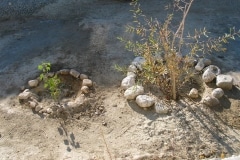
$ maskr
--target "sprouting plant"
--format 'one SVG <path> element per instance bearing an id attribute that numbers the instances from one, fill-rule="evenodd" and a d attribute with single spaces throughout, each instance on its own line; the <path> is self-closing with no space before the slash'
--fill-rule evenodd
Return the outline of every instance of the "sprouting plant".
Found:
<path id="1" fill-rule="evenodd" d="M 57 99 L 59 97 L 60 93 L 59 84 L 60 86 L 61 81 L 56 74 L 52 77 L 48 76 L 50 75 L 48 74 L 51 68 L 51 63 L 46 63 L 44 62 L 39 65 L 38 66 L 38 71 L 39 69 L 42 73 L 40 75 L 40 80 L 44 82 L 44 88 L 48 89 L 51 95 L 54 99 Z"/>
<path id="2" fill-rule="evenodd" d="M 168 14 L 167 18 L 162 22 L 152 18 L 148 18 L 143 13 L 137 0 L 133 0 L 130 4 L 134 7 L 132 11 L 133 17 L 133 25 L 128 25 L 126 28 L 126 32 L 133 33 L 136 37 L 137 41 L 127 40 L 122 37 L 118 39 L 124 43 L 127 50 L 132 51 L 135 55 L 145 57 L 145 62 L 143 65 L 143 70 L 137 73 L 138 77 L 142 82 L 160 86 L 161 90 L 169 97 L 174 100 L 176 100 L 180 89 L 193 76 L 194 72 L 192 65 L 194 57 L 200 54 L 210 53 L 214 51 L 220 52 L 221 51 L 227 51 L 223 44 L 228 42 L 231 38 L 234 40 L 236 36 L 240 37 L 240 30 L 236 32 L 235 28 L 231 28 L 229 33 L 225 33 L 223 36 L 212 38 L 208 36 L 209 33 L 205 28 L 197 30 L 196 28 L 193 34 L 188 33 L 185 37 L 185 21 L 194 0 L 173 0 L 173 4 L 172 6 L 173 10 L 171 14 Z M 177 27 L 172 25 L 172 20 L 173 22 L 175 12 L 182 13 L 181 19 L 177 23 Z"/>

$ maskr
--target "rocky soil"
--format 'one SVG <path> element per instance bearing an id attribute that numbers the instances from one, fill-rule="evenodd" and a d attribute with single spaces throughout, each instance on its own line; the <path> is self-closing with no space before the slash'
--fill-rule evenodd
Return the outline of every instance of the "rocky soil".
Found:
<path id="1" fill-rule="evenodd" d="M 23 1 L 8 1 L 2 0 L 0 4 L 0 133 L 0 153 L 3 160 L 28 160 L 88 159 L 119 159 L 126 160 L 134 159 L 138 160 L 149 159 L 193 159 L 229 157 L 240 154 L 240 61 L 240 38 L 226 45 L 229 50 L 225 53 L 219 53 L 207 56 L 213 64 L 221 68 L 222 73 L 233 77 L 233 89 L 224 91 L 224 96 L 219 99 L 220 105 L 213 107 L 207 107 L 200 102 L 201 98 L 195 100 L 184 97 L 177 101 L 165 101 L 163 97 L 159 97 L 167 108 L 171 111 L 166 114 L 159 114 L 152 108 L 145 110 L 139 107 L 134 100 L 126 100 L 123 90 L 120 86 L 122 80 L 125 76 L 115 70 L 114 65 L 126 66 L 130 65 L 135 56 L 131 53 L 126 51 L 116 37 L 121 36 L 133 38 L 130 34 L 124 32 L 125 25 L 132 23 L 129 2 L 114 0 L 73 0 L 39 1 L 34 0 L 27 3 Z M 18 95 L 22 92 L 22 86 L 28 88 L 28 81 L 37 78 L 40 73 L 36 67 L 43 62 L 51 62 L 53 73 L 62 69 L 73 69 L 87 75 L 94 82 L 94 92 L 88 95 L 89 100 L 88 107 L 77 114 L 65 117 L 49 118 L 19 103 Z M 196 0 L 190 11 L 187 21 L 186 30 L 191 31 L 195 28 L 206 27 L 213 36 L 218 36 L 222 33 L 227 32 L 229 27 L 240 28 L 240 3 L 236 0 L 229 1 L 225 0 L 219 1 Z M 157 0 L 146 1 L 140 0 L 142 8 L 147 15 L 163 19 L 166 15 L 163 8 L 170 1 L 166 0 L 161 1 Z M 40 101 L 44 108 L 51 107 L 53 101 L 50 97 Z M 215 80 L 202 88 L 211 88 L 201 92 L 210 94 L 215 86 Z M 76 97 L 70 97 L 74 101 Z M 190 87 L 186 91 L 190 92 Z"/>

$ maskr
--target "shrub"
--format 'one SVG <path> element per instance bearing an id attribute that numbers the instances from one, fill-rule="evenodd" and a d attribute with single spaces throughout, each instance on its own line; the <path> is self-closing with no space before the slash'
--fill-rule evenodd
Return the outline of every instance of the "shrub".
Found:
<path id="1" fill-rule="evenodd" d="M 143 56 L 146 60 L 143 66 L 143 70 L 137 73 L 139 81 L 145 84 L 151 84 L 160 86 L 161 90 L 168 97 L 176 101 L 180 88 L 187 82 L 188 82 L 193 75 L 194 71 L 191 62 L 194 57 L 200 54 L 211 53 L 214 51 L 220 52 L 221 51 L 227 51 L 223 44 L 228 42 L 231 39 L 235 39 L 236 36 L 240 37 L 240 30 L 236 32 L 235 28 L 231 28 L 229 33 L 226 33 L 220 37 L 212 38 L 207 37 L 209 33 L 205 28 L 197 30 L 196 28 L 193 34 L 188 33 L 188 35 L 184 37 L 185 21 L 194 0 L 174 0 L 172 5 L 165 7 L 168 9 L 173 8 L 172 14 L 168 14 L 167 19 L 162 22 L 152 18 L 148 18 L 143 13 L 137 0 L 130 2 L 133 7 L 132 13 L 133 15 L 133 25 L 126 26 L 126 32 L 132 33 L 136 36 L 137 40 L 128 40 L 121 37 L 118 39 L 125 44 L 125 48 L 139 56 Z M 176 28 L 171 25 L 173 20 L 174 14 L 180 12 L 182 16 Z"/>

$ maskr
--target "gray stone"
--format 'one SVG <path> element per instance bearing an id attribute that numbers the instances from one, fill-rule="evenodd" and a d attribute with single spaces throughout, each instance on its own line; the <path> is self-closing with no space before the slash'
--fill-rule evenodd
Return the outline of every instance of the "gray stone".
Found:
<path id="1" fill-rule="evenodd" d="M 80 74 L 80 78 L 81 80 L 86 79 L 88 79 L 88 76 L 85 74 Z"/>
<path id="2" fill-rule="evenodd" d="M 195 67 L 196 70 L 199 71 L 200 71 L 205 67 L 204 60 L 202 57 L 201 60 L 200 58 L 196 66 Z"/>
<path id="3" fill-rule="evenodd" d="M 151 107 L 154 103 L 155 102 L 153 98 L 147 95 L 138 95 L 136 98 L 136 102 L 139 106 L 144 108 L 149 107 Z"/>
<path id="4" fill-rule="evenodd" d="M 140 56 L 138 57 L 137 57 L 133 60 L 131 64 L 136 66 L 138 68 L 136 69 L 142 70 L 142 67 L 145 62 L 145 58 Z"/>
<path id="5" fill-rule="evenodd" d="M 190 94 L 188 94 L 190 98 L 198 98 L 199 94 L 197 89 L 196 88 L 192 88 L 189 93 Z"/>
<path id="6" fill-rule="evenodd" d="M 34 80 L 29 80 L 28 83 L 29 87 L 37 87 L 39 83 L 40 82 L 36 79 Z"/>
<path id="7" fill-rule="evenodd" d="M 216 76 L 220 74 L 221 74 L 221 70 L 219 69 L 220 68 L 214 65 L 210 65 L 206 68 L 209 69 L 216 75 Z"/>
<path id="8" fill-rule="evenodd" d="M 202 76 L 203 81 L 206 83 L 210 82 L 215 79 L 217 75 L 219 75 L 221 71 L 220 70 L 217 66 L 211 65 L 209 66 L 208 66 L 206 70 L 204 72 Z"/>
<path id="9" fill-rule="evenodd" d="M 67 75 L 70 74 L 70 70 L 68 69 L 62 69 L 57 72 L 63 75 Z"/>
<path id="10" fill-rule="evenodd" d="M 228 90 L 231 90 L 233 85 L 233 78 L 229 75 L 218 75 L 216 79 L 216 83 L 217 87 Z"/>
<path id="11" fill-rule="evenodd" d="M 222 97 L 224 95 L 224 91 L 220 88 L 217 88 L 212 91 L 212 96 L 218 98 L 218 99 Z"/>
<path id="12" fill-rule="evenodd" d="M 156 112 L 156 113 L 161 114 L 168 114 L 169 110 L 169 108 L 167 108 L 167 106 L 161 102 L 156 102 L 155 101 L 154 108 Z"/>
<path id="13" fill-rule="evenodd" d="M 129 100 L 134 99 L 139 95 L 143 94 L 144 92 L 144 88 L 141 86 L 140 86 L 137 85 L 133 86 L 127 89 L 124 93 L 124 97 Z"/>
<path id="14" fill-rule="evenodd" d="M 93 84 L 92 80 L 88 79 L 83 79 L 82 84 L 82 86 L 86 86 L 91 87 Z"/>
<path id="15" fill-rule="evenodd" d="M 73 69 L 70 70 L 70 75 L 71 75 L 76 78 L 79 78 L 80 74 L 79 72 Z"/>
<path id="16" fill-rule="evenodd" d="M 127 89 L 135 85 L 135 77 L 131 76 L 128 76 L 124 78 L 121 83 L 121 87 L 126 90 Z"/>
<path id="17" fill-rule="evenodd" d="M 208 95 L 210 96 L 206 96 L 203 100 L 203 102 L 202 100 L 203 104 L 208 105 L 206 106 L 212 107 L 216 106 L 220 104 L 219 100 L 215 97 Z"/>

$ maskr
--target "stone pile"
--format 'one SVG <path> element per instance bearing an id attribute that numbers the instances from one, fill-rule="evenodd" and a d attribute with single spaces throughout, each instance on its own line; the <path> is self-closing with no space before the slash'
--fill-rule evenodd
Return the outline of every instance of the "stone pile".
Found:
<path id="1" fill-rule="evenodd" d="M 123 79 L 121 83 L 121 87 L 125 90 L 124 95 L 124 97 L 128 100 L 135 100 L 138 105 L 139 106 L 145 109 L 149 107 L 154 106 L 156 112 L 163 113 L 167 112 L 167 108 L 163 109 L 162 104 L 158 102 L 157 104 L 156 102 L 156 98 L 154 98 L 144 93 L 144 87 L 137 84 L 136 85 L 136 80 L 137 72 L 142 70 L 142 67 L 145 61 L 144 57 L 136 57 L 129 66 L 128 69 L 127 76 Z M 228 90 L 232 89 L 233 82 L 233 78 L 229 75 L 227 75 L 221 74 L 221 70 L 217 66 L 213 65 L 211 65 L 211 60 L 204 58 L 200 58 L 195 64 L 195 70 L 199 72 L 203 72 L 202 77 L 202 81 L 205 83 L 209 83 L 216 79 L 216 84 L 217 88 L 212 91 L 213 92 L 209 94 L 204 97 L 203 96 L 202 102 L 208 106 L 215 106 L 219 104 L 219 99 L 224 95 L 224 91 L 222 90 Z M 188 95 L 189 95 L 190 98 L 198 98 L 199 96 L 198 90 L 196 88 L 192 88 Z M 193 59 L 193 63 L 195 62 Z"/>
<path id="2" fill-rule="evenodd" d="M 36 94 L 31 91 L 31 89 L 38 87 L 40 83 L 40 79 L 29 80 L 28 83 L 30 89 L 26 89 L 18 95 L 19 102 L 25 104 L 37 112 L 42 114 L 46 116 L 47 117 L 51 116 L 52 117 L 59 117 L 62 113 L 66 113 L 71 114 L 77 113 L 80 111 L 87 105 L 88 101 L 86 97 L 86 94 L 88 94 L 93 86 L 93 82 L 89 79 L 87 75 L 83 74 L 81 74 L 77 71 L 73 69 L 63 69 L 54 73 L 50 73 L 49 77 L 53 77 L 55 74 L 60 75 L 68 75 L 73 77 L 81 81 L 80 91 L 75 99 L 67 102 L 63 102 L 63 104 L 60 104 L 54 103 L 46 108 L 40 101 L 40 97 Z"/>
<path id="3" fill-rule="evenodd" d="M 124 95 L 124 97 L 128 100 L 135 100 L 135 101 L 137 105 L 145 110 L 150 107 L 154 106 L 155 109 L 157 113 L 162 114 L 167 114 L 168 112 L 168 108 L 164 107 L 161 102 L 156 102 L 156 98 L 153 97 L 144 93 L 144 87 L 140 85 L 136 84 L 136 78 L 137 72 L 142 70 L 142 65 L 143 65 L 145 61 L 144 57 L 136 57 L 132 62 L 130 66 L 129 64 L 127 75 L 122 81 L 121 83 L 121 87 L 125 90 Z"/>
<path id="4" fill-rule="evenodd" d="M 216 84 L 217 88 L 215 88 L 212 92 L 207 95 L 204 96 L 202 100 L 202 103 L 208 106 L 215 106 L 219 105 L 219 100 L 224 94 L 224 90 L 231 90 L 233 85 L 233 78 L 229 75 L 227 75 L 221 74 L 221 70 L 216 66 L 215 65 L 211 65 L 211 61 L 207 59 L 203 58 L 202 58 L 200 59 L 199 59 L 197 65 L 196 63 L 195 69 L 198 71 L 203 71 L 202 78 L 203 82 L 208 83 L 213 82 L 214 79 L 216 79 Z M 198 93 L 197 89 L 193 88 L 189 93 L 189 97 L 194 98 L 198 98 Z"/>

